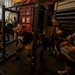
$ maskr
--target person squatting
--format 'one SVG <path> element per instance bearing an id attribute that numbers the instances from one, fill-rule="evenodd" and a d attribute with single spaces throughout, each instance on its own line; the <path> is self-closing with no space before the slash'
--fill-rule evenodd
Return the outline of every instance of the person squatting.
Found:
<path id="1" fill-rule="evenodd" d="M 20 52 L 20 50 L 22 50 L 26 48 L 24 47 L 30 43 L 32 43 L 32 41 L 33 36 L 32 32 L 25 31 L 25 29 L 23 25 L 19 24 L 18 23 L 17 27 L 13 28 L 13 31 L 17 33 L 20 38 L 16 51 L 16 55 L 15 59 L 19 58 Z M 26 55 L 29 59 L 31 56 L 31 50 L 25 50 L 26 51 Z"/>

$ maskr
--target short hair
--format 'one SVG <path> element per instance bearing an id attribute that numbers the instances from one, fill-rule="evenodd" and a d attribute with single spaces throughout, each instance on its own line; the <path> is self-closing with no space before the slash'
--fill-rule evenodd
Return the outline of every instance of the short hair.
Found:
<path id="1" fill-rule="evenodd" d="M 21 25 L 24 30 L 25 26 L 22 24 L 20 23 L 17 25 Z"/>

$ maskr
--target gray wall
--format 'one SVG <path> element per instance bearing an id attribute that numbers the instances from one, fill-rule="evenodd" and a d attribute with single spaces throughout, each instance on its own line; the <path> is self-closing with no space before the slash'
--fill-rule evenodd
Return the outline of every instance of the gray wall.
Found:
<path id="1" fill-rule="evenodd" d="M 0 5 L 0 20 L 2 16 L 2 5 Z"/>

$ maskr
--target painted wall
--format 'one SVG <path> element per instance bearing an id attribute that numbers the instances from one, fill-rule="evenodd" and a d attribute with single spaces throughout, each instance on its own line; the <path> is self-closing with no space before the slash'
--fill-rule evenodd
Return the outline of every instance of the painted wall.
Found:
<path id="1" fill-rule="evenodd" d="M 64 0 L 66 1 L 62 1 L 55 4 L 55 10 L 58 10 L 70 8 L 74 8 L 75 6 L 75 0 Z"/>
<path id="2" fill-rule="evenodd" d="M 2 6 L 0 4 L 0 20 L 2 17 Z"/>

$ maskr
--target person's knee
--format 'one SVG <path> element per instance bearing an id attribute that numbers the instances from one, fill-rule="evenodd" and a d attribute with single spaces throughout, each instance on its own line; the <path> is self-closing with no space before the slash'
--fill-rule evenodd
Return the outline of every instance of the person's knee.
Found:
<path id="1" fill-rule="evenodd" d="M 25 50 L 25 56 L 29 58 L 30 58 L 32 53 L 31 52 L 33 51 L 29 50 Z"/>

